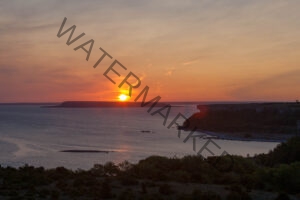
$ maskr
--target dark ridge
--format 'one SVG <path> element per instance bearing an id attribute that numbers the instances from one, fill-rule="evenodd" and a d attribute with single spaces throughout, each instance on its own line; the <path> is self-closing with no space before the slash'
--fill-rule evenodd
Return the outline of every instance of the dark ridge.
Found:
<path id="1" fill-rule="evenodd" d="M 259 138 L 263 134 L 269 134 L 268 136 L 276 134 L 282 134 L 287 136 L 298 135 L 300 134 L 300 103 L 298 102 L 280 102 L 256 103 L 234 104 L 215 104 L 205 105 L 201 104 L 197 106 L 199 112 L 195 113 L 187 120 L 186 120 L 182 126 L 178 126 L 178 129 L 185 129 L 189 130 L 197 127 L 198 130 L 207 131 L 230 134 L 237 134 L 246 138 L 255 137 L 259 135 Z"/>
<path id="2" fill-rule="evenodd" d="M 83 108 L 102 107 L 141 107 L 142 102 L 114 102 L 96 101 L 66 101 L 58 105 L 50 106 L 44 106 L 47 107 L 66 108 Z M 162 103 L 158 102 L 155 106 L 156 107 L 161 107 L 166 105 L 168 103 Z M 151 103 L 147 105 L 145 106 L 152 106 L 152 103 Z"/>
<path id="3" fill-rule="evenodd" d="M 109 153 L 114 152 L 116 151 L 112 151 L 98 150 L 63 150 L 59 152 L 77 153 Z"/>
<path id="4" fill-rule="evenodd" d="M 41 107 L 52 108 L 94 108 L 100 107 L 98 108 L 105 107 L 142 107 L 142 102 L 124 102 L 114 101 L 116 102 L 110 101 L 63 101 L 65 102 L 49 105 L 45 105 Z M 187 104 L 199 104 L 203 105 L 220 106 L 242 105 L 245 104 L 245 105 L 252 104 L 257 104 L 259 103 L 249 102 L 187 102 L 181 101 L 183 102 L 179 102 L 173 101 L 175 102 L 159 102 L 154 106 L 157 107 L 162 107 L 168 104 L 169 104 L 173 107 L 182 107 L 186 105 Z M 153 103 L 152 102 L 147 105 L 144 107 L 148 107 L 153 105 Z"/>
<path id="5" fill-rule="evenodd" d="M 38 102 L 36 103 L 32 102 L 34 103 L 28 102 L 24 102 L 26 103 L 19 102 L 21 103 L 0 103 L 0 106 L 12 106 L 16 105 L 16 106 L 31 105 L 35 105 L 48 106 L 52 106 L 57 104 L 58 103 L 48 102 L 50 103 L 44 102 L 38 103 Z"/>

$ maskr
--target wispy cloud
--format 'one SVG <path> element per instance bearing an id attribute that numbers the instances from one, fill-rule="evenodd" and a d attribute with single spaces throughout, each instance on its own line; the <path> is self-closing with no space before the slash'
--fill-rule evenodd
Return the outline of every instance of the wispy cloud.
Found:
<path id="1" fill-rule="evenodd" d="M 193 64 L 198 63 L 198 60 L 191 60 L 189 61 L 188 61 L 181 63 L 185 66 Z"/>
<path id="2" fill-rule="evenodd" d="M 245 100 L 248 99 L 270 99 L 274 98 L 277 99 L 294 100 L 294 98 L 300 98 L 299 93 L 300 95 L 300 87 L 299 89 L 300 81 L 300 70 L 293 70 L 291 71 L 285 72 L 268 77 L 262 80 L 260 80 L 252 84 L 245 86 L 240 87 L 232 91 L 232 95 L 236 98 Z M 292 95 L 291 99 L 286 98 L 290 95 L 291 92 L 293 96 Z"/>
<path id="3" fill-rule="evenodd" d="M 171 67 L 173 68 L 168 68 L 164 71 L 166 71 L 165 74 L 167 76 L 172 76 L 175 71 L 176 71 L 175 67 Z"/>

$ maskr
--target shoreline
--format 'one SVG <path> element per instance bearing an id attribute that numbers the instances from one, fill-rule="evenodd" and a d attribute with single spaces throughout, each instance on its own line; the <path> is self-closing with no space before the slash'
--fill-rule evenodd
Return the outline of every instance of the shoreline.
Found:
<path id="1" fill-rule="evenodd" d="M 199 129 L 197 129 L 196 132 L 199 133 L 206 134 L 201 138 L 205 139 L 209 139 L 226 140 L 240 141 L 259 142 L 277 142 L 279 143 L 287 141 L 290 138 L 296 135 L 292 134 L 287 135 L 277 134 L 273 134 L 249 133 L 232 133 L 216 132 Z M 246 134 L 250 134 L 249 137 L 245 137 Z M 189 131 L 187 130 L 183 130 L 187 132 Z"/>

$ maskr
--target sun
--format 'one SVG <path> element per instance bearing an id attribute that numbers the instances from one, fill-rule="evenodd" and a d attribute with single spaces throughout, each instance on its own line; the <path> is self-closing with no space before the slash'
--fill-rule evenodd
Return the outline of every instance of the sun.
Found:
<path id="1" fill-rule="evenodd" d="M 126 101 L 128 97 L 128 96 L 124 94 L 120 94 L 118 97 L 120 101 Z"/>

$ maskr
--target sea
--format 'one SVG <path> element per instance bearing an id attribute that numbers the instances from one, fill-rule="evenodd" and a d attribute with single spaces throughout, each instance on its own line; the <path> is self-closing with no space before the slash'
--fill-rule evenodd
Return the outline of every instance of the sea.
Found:
<path id="1" fill-rule="evenodd" d="M 4 104 L 0 105 L 0 166 L 20 167 L 26 164 L 38 167 L 53 168 L 61 166 L 74 170 L 79 169 L 90 169 L 96 164 L 103 164 L 110 161 L 117 164 L 126 160 L 132 163 L 136 163 L 150 156 L 155 155 L 170 157 L 181 157 L 189 155 L 197 155 L 202 148 L 201 155 L 205 157 L 215 155 L 220 155 L 225 152 L 232 155 L 250 156 L 261 153 L 266 153 L 278 145 L 278 142 L 240 141 L 202 138 L 198 137 L 188 137 L 191 132 L 179 131 L 175 125 L 169 128 L 167 127 L 179 112 L 188 117 L 197 111 L 197 104 L 189 103 L 177 103 L 172 108 L 165 124 L 164 123 L 164 117 L 158 113 L 154 115 L 150 114 L 159 108 L 153 108 L 152 112 L 148 113 L 148 107 L 116 107 L 94 108 L 56 108 L 44 107 L 44 104 Z M 83 151 L 88 152 L 67 152 L 70 150 Z M 184 118 L 179 118 L 177 122 L 182 123 Z M 196 132 L 189 136 L 194 136 L 201 133 Z"/>

